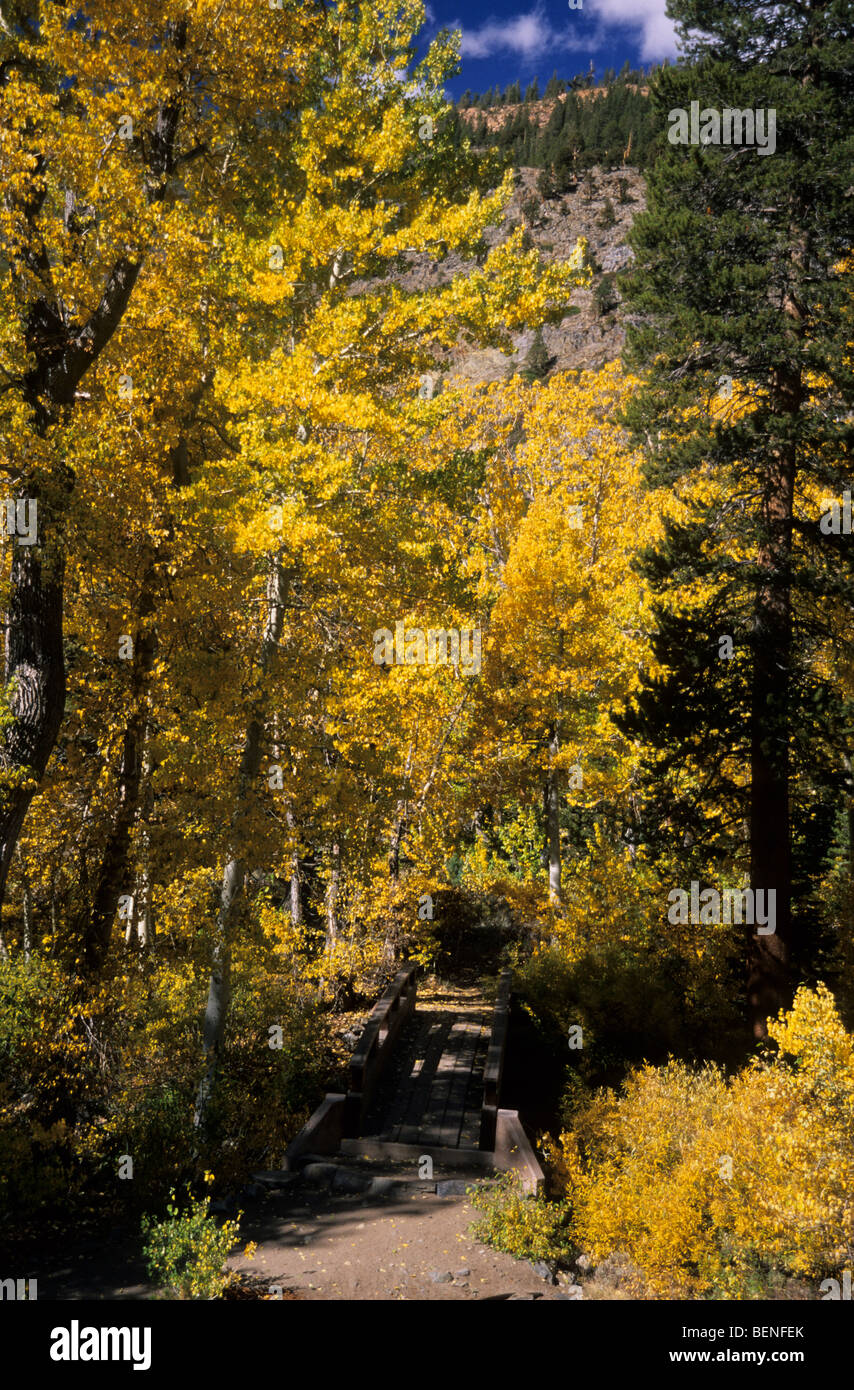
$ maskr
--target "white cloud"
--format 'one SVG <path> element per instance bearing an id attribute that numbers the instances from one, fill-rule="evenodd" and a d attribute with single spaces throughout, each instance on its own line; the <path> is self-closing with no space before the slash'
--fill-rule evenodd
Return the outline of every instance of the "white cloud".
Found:
<path id="1" fill-rule="evenodd" d="M 550 50 L 587 47 L 589 42 L 584 42 L 570 31 L 563 33 L 554 29 L 540 6 L 533 10 L 510 18 L 490 19 L 475 30 L 461 24 L 462 32 L 461 54 L 463 58 L 487 58 L 499 54 L 513 54 L 530 59 L 539 57 Z"/>
<path id="2" fill-rule="evenodd" d="M 541 14 L 534 12 L 506 20 L 490 20 L 476 29 L 463 28 L 461 51 L 463 57 L 476 58 L 486 58 L 502 52 L 518 53 L 528 57 L 538 55 L 546 47 L 549 37 L 549 29 Z"/>
<path id="3" fill-rule="evenodd" d="M 677 54 L 677 44 L 675 28 L 665 12 L 666 0 L 587 0 L 591 10 L 605 26 L 626 26 L 641 30 L 641 42 L 640 57 L 642 61 L 649 62 L 666 58 L 674 58 Z"/>
<path id="4" fill-rule="evenodd" d="M 512 17 L 489 19 L 475 29 L 458 20 L 449 26 L 462 29 L 461 53 L 463 58 L 483 59 L 502 54 L 528 59 L 540 58 L 550 52 L 590 51 L 607 43 L 607 29 L 613 27 L 629 27 L 640 31 L 640 59 L 646 63 L 677 55 L 675 30 L 665 11 L 666 0 L 587 0 L 586 11 L 569 11 L 565 23 L 555 26 L 541 5 Z M 578 22 L 583 12 L 597 20 L 597 33 L 579 32 Z"/>

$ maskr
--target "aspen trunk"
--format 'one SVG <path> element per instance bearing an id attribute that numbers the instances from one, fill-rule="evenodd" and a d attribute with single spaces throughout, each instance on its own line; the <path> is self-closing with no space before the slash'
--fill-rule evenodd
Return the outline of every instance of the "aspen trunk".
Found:
<path id="1" fill-rule="evenodd" d="M 31 888 L 23 856 L 19 845 L 18 852 L 22 890 L 23 932 L 23 955 L 26 962 L 30 960 L 33 942 L 33 913 Z"/>
<path id="2" fill-rule="evenodd" d="M 291 858 L 290 891 L 290 914 L 292 926 L 301 925 L 303 918 L 301 883 L 299 857 L 298 849 L 294 849 Z M 290 806 L 286 812 L 286 820 L 289 830 L 293 832 L 295 828 L 295 820 Z"/>
<path id="3" fill-rule="evenodd" d="M 248 810 L 253 786 L 259 776 L 264 728 L 263 719 L 264 679 L 274 659 L 283 628 L 286 582 L 284 569 L 277 557 L 271 558 L 267 587 L 267 617 L 258 660 L 258 676 L 253 718 L 249 721 L 238 774 L 237 803 L 232 822 L 232 852 L 224 869 L 215 924 L 210 982 L 203 1026 L 203 1044 L 206 1066 L 197 1094 L 194 1121 L 197 1131 L 205 1130 L 222 1054 L 231 992 L 231 953 L 246 869 L 243 853 L 244 838 L 242 827 Z"/>
<path id="4" fill-rule="evenodd" d="M 340 843 L 336 840 L 331 847 L 331 855 L 330 874 L 326 896 L 326 928 L 325 947 L 328 952 L 337 942 L 339 933 L 338 927 L 337 904 L 340 881 L 340 872 L 341 860 Z"/>
<path id="5" fill-rule="evenodd" d="M 546 826 L 546 846 L 548 859 L 549 901 L 558 906 L 562 901 L 560 827 L 560 801 L 558 773 L 552 764 L 547 774 L 544 789 L 544 806 Z M 552 724 L 550 731 L 548 748 L 552 763 L 558 752 L 559 744 L 556 724 Z"/>
<path id="6" fill-rule="evenodd" d="M 83 957 L 87 973 L 96 974 L 102 967 L 107 955 L 119 897 L 123 891 L 127 892 L 132 832 L 142 798 L 144 746 L 148 723 L 148 713 L 145 703 L 147 689 L 154 663 L 157 643 L 154 631 L 142 625 L 154 610 L 153 571 L 150 567 L 144 580 L 139 612 L 140 625 L 134 636 L 130 697 L 132 712 L 125 730 L 119 776 L 119 800 L 98 869 L 90 904 L 82 913 L 77 925 L 84 944 Z"/>
<path id="7" fill-rule="evenodd" d="M 399 799 L 396 807 L 395 820 L 392 830 L 389 843 L 388 861 L 389 875 L 394 882 L 399 881 L 400 851 L 404 833 L 407 827 L 408 819 L 408 802 L 405 796 Z M 413 740 L 409 746 L 403 774 L 403 782 L 407 785 L 412 773 L 415 745 Z"/>
<path id="8" fill-rule="evenodd" d="M 303 918 L 300 871 L 299 870 L 299 859 L 296 852 L 292 855 L 290 883 L 290 910 L 291 922 L 293 926 L 301 925 Z"/>
<path id="9" fill-rule="evenodd" d="M 152 871 L 150 821 L 154 806 L 154 795 L 151 782 L 152 764 L 150 755 L 146 754 L 144 769 L 145 793 L 140 832 L 140 867 L 137 898 L 139 909 L 137 928 L 138 946 L 144 951 L 153 950 L 156 933 L 154 902 L 154 884 Z"/>

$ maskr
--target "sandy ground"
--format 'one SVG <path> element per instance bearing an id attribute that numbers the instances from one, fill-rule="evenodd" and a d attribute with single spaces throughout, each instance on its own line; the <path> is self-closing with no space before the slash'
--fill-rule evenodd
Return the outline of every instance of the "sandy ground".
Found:
<path id="1" fill-rule="evenodd" d="M 341 1194 L 299 1183 L 285 1195 L 265 1199 L 243 1218 L 242 1233 L 259 1244 L 254 1258 L 231 1257 L 230 1267 L 268 1281 L 306 1300 L 456 1300 L 565 1297 L 562 1291 L 541 1279 L 528 1264 L 484 1246 L 470 1236 L 467 1227 L 478 1215 L 464 1195 L 438 1196 L 426 1182 L 383 1198 Z M 371 1169 L 375 1174 L 400 1177 L 399 1166 L 375 1164 Z M 475 1181 L 477 1175 L 455 1171 L 435 1174 L 437 1178 Z"/>

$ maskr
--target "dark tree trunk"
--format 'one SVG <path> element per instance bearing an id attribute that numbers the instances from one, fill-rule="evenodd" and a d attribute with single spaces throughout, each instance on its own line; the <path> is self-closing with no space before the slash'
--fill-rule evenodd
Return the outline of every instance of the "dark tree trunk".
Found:
<path id="1" fill-rule="evenodd" d="M 86 908 L 76 927 L 83 942 L 83 958 L 87 973 L 95 973 L 101 968 L 108 952 L 111 931 L 121 892 L 127 891 L 132 828 L 140 806 L 141 798 L 144 745 L 148 719 L 145 703 L 145 691 L 153 666 L 156 650 L 156 634 L 150 629 L 140 628 L 135 635 L 130 704 L 133 711 L 124 734 L 119 782 L 119 802 L 101 859 L 90 907 Z M 142 620 L 154 609 L 153 574 L 150 569 L 144 581 L 139 615 Z"/>
<path id="2" fill-rule="evenodd" d="M 10 594 L 7 622 L 4 674 L 12 717 L 0 749 L 0 769 L 16 778 L 3 792 L 0 802 L 0 906 L 4 897 L 9 870 L 25 816 L 56 741 L 63 716 L 66 690 L 62 627 L 62 560 L 53 547 L 15 545 L 12 560 Z"/>
<path id="3" fill-rule="evenodd" d="M 751 730 L 750 860 L 754 904 L 758 892 L 763 891 L 767 910 L 769 891 L 776 895 L 776 920 L 774 933 L 760 935 L 755 927 L 751 928 L 748 983 L 748 1014 L 755 1038 L 766 1036 L 766 1019 L 791 1003 L 792 991 L 790 964 L 792 937 L 791 894 L 791 842 L 789 805 L 790 761 L 790 704 L 792 645 L 791 580 L 792 528 L 796 462 L 795 446 L 786 444 L 772 454 L 761 502 L 761 542 L 757 558 L 759 574 L 754 610 Z M 794 379 L 779 383 L 780 401 L 794 413 L 800 402 L 800 381 Z"/>
<path id="4" fill-rule="evenodd" d="M 63 637 L 63 598 L 64 560 L 62 503 L 55 501 L 50 508 L 38 508 L 36 544 L 22 545 L 14 540 L 6 634 L 4 673 L 12 719 L 5 731 L 0 760 L 2 771 L 17 775 L 0 800 L 0 908 L 4 898 L 9 869 L 27 811 L 47 764 L 63 719 L 66 689 Z M 24 337 L 37 362 L 25 380 L 25 396 L 31 406 L 37 433 L 44 434 L 52 422 L 70 410 L 79 381 L 109 340 L 122 318 L 140 268 L 123 257 L 115 266 L 98 306 L 83 329 L 66 326 L 57 308 L 41 298 L 31 307 Z M 39 502 L 38 487 L 22 479 L 18 495 Z"/>

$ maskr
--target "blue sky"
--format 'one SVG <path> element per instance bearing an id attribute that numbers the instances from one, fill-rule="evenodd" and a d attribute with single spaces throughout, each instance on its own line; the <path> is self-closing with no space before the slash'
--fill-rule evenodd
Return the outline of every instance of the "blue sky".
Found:
<path id="1" fill-rule="evenodd" d="M 467 88 L 481 92 L 498 83 L 502 89 L 517 78 L 523 87 L 537 75 L 542 88 L 555 69 L 564 78 L 587 71 L 592 60 L 598 76 L 608 67 L 620 68 L 627 59 L 634 68 L 678 56 L 675 32 L 665 13 L 665 0 L 582 0 L 582 9 L 572 9 L 566 0 L 462 0 L 428 0 L 427 38 L 443 26 L 462 30 L 462 74 L 448 85 L 455 98 Z"/>

